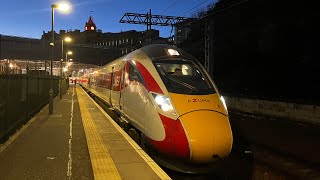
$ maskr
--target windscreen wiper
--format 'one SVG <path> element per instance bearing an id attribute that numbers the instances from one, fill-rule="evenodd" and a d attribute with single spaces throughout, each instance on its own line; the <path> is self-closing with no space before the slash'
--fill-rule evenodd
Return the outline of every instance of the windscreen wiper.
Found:
<path id="1" fill-rule="evenodd" d="M 194 91 L 198 91 L 199 90 L 195 87 L 186 83 L 179 80 L 175 78 L 170 77 L 166 75 L 165 75 L 167 78 L 175 82 L 188 88 Z"/>
<path id="2" fill-rule="evenodd" d="M 157 67 L 164 73 L 160 73 L 162 74 L 167 78 L 175 82 L 188 88 L 194 91 L 198 91 L 199 90 L 195 87 L 186 83 L 182 82 L 179 80 L 175 78 L 169 77 L 165 71 L 164 70 L 162 66 L 158 67 L 160 66 Z"/>

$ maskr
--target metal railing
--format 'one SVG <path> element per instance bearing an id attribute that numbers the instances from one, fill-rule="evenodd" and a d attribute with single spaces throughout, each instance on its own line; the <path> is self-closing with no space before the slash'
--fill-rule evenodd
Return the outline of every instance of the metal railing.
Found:
<path id="1" fill-rule="evenodd" d="M 21 125 L 27 121 L 45 105 L 48 103 L 51 77 L 49 76 L 42 76 L 22 75 L 20 74 L 14 75 L 0 75 L 0 143 L 12 132 L 17 129 Z M 53 77 L 52 79 L 54 95 L 55 97 L 59 92 L 59 77 Z M 60 79 L 61 85 L 63 89 L 61 93 L 65 92 L 67 87 L 66 83 L 63 83 L 64 79 Z"/>

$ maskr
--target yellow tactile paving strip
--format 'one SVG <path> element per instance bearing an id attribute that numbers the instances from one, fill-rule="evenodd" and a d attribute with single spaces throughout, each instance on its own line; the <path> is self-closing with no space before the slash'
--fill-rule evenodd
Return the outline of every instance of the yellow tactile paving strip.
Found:
<path id="1" fill-rule="evenodd" d="M 145 153 L 137 143 L 133 140 L 132 139 L 118 124 L 112 120 L 112 119 L 96 102 L 87 94 L 86 94 L 84 90 L 81 90 L 82 91 L 81 95 L 85 93 L 88 97 L 96 106 L 107 118 L 113 125 L 118 131 L 119 133 L 123 135 L 123 136 L 129 143 L 133 148 L 145 161 L 153 171 L 157 174 L 160 179 L 165 180 L 171 180 L 171 179 L 150 157 L 150 156 Z M 80 98 L 80 90 L 78 89 L 77 90 L 79 100 Z M 81 108 L 80 100 L 79 101 L 80 106 Z"/>
<path id="2" fill-rule="evenodd" d="M 79 88 L 77 88 L 78 100 L 79 104 L 84 128 L 87 142 L 93 170 L 94 178 L 97 180 L 106 180 L 104 179 L 116 180 L 121 179 L 120 175 L 111 157 L 100 136 L 94 123 L 91 114 L 86 106 L 83 95 L 84 97 L 85 92 Z"/>

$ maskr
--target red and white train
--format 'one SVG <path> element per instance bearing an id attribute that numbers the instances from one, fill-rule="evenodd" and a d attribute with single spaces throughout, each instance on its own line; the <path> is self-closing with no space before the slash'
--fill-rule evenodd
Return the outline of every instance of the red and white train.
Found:
<path id="1" fill-rule="evenodd" d="M 82 86 L 83 86 L 101 98 L 111 106 L 121 118 L 122 121 L 127 123 L 135 129 L 145 137 L 147 143 L 153 147 L 161 156 L 167 157 L 181 162 L 194 164 L 207 164 L 228 156 L 231 150 L 233 138 L 228 116 L 227 108 L 223 98 L 219 93 L 213 81 L 205 70 L 197 60 L 187 53 L 173 46 L 167 45 L 149 45 L 134 51 L 120 58 L 113 61 L 94 72 L 81 77 Z"/>

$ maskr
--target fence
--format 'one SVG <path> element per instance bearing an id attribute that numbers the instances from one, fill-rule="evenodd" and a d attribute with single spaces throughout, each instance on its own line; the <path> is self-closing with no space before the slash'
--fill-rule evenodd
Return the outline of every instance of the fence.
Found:
<path id="1" fill-rule="evenodd" d="M 0 75 L 0 142 L 20 125 L 28 120 L 34 114 L 40 110 L 44 105 L 48 103 L 49 96 L 49 92 L 51 80 L 50 76 L 42 76 L 20 75 Z M 58 94 L 59 88 L 59 77 L 52 77 L 52 85 L 55 97 Z"/>

